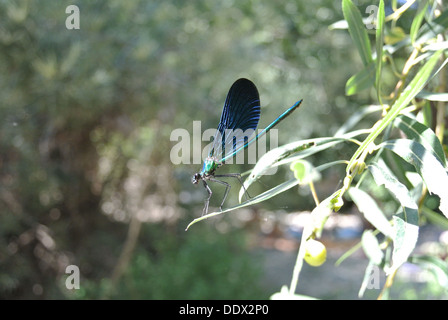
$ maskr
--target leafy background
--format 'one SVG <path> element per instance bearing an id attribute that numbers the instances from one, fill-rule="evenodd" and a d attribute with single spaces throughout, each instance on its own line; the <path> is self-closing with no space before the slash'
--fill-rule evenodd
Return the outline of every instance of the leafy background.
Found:
<path id="1" fill-rule="evenodd" d="M 268 298 L 277 288 L 266 288 L 270 276 L 261 266 L 271 262 L 262 249 L 266 239 L 289 237 L 282 233 L 281 219 L 286 213 L 313 209 L 314 202 L 308 189 L 290 190 L 250 208 L 196 224 L 189 232 L 183 231 L 189 222 L 201 214 L 205 191 L 191 186 L 190 177 L 201 165 L 173 165 L 170 160 L 171 132 L 178 127 L 192 131 L 192 120 L 201 120 L 203 129 L 216 127 L 226 93 L 233 81 L 240 77 L 252 79 L 260 90 L 262 105 L 261 129 L 299 98 L 304 99 L 303 106 L 279 126 L 279 145 L 303 139 L 333 136 L 347 119 L 378 97 L 374 90 L 357 90 L 346 92 L 346 81 L 366 66 L 347 30 L 328 27 L 344 19 L 342 3 L 333 1 L 289 1 L 282 3 L 263 1 L 197 1 L 185 3 L 174 1 L 23 1 L 0 2 L 0 231 L 0 297 L 10 299 L 100 298 L 169 299 L 243 299 Z M 307 158 L 316 167 L 338 159 L 348 159 L 357 149 L 353 144 L 343 143 Z M 317 194 L 323 199 L 340 187 L 345 174 L 344 166 L 333 166 L 316 185 Z M 260 193 L 294 177 L 288 168 L 281 167 L 277 174 L 251 186 L 251 194 Z M 71 264 L 79 266 L 81 273 L 81 289 L 67 291 L 65 267 Z M 65 8 L 73 3 L 80 8 L 80 30 L 67 30 Z M 382 89 L 394 89 L 393 69 L 385 68 L 382 75 Z M 403 49 L 392 57 L 397 68 L 401 71 L 409 53 Z M 407 31 L 416 13 L 410 10 L 398 21 Z M 361 128 L 369 128 L 379 117 L 375 113 L 356 123 Z M 394 205 L 393 197 L 374 191 L 385 207 Z M 233 165 L 222 171 L 243 172 L 251 167 Z M 232 190 L 227 206 L 237 205 L 237 190 Z M 364 16 L 366 3 L 358 1 L 354 4 Z M 325 285 L 319 284 L 323 291 L 312 293 L 325 299 Z M 349 201 L 340 212 L 349 214 L 352 209 Z M 311 278 L 319 275 L 304 268 Z M 411 295 L 419 292 L 407 287 Z"/>

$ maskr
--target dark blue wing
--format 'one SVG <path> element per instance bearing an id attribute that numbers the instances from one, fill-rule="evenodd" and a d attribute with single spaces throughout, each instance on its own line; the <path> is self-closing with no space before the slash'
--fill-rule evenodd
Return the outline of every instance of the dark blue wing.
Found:
<path id="1" fill-rule="evenodd" d="M 220 160 L 227 154 L 228 155 L 236 150 L 246 142 L 251 134 L 256 130 L 260 117 L 260 102 L 258 90 L 254 84 L 248 79 L 241 78 L 236 81 L 230 89 L 225 102 L 221 117 L 210 152 L 210 156 L 214 156 Z"/>

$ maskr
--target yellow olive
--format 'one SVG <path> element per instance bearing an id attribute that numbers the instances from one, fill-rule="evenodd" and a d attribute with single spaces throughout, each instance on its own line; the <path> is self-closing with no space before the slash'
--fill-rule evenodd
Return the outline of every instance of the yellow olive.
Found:
<path id="1" fill-rule="evenodd" d="M 317 267 L 323 264 L 326 260 L 326 249 L 324 245 L 320 242 L 316 240 L 312 239 L 309 240 L 305 242 L 305 250 L 306 250 L 304 259 L 309 265 Z"/>

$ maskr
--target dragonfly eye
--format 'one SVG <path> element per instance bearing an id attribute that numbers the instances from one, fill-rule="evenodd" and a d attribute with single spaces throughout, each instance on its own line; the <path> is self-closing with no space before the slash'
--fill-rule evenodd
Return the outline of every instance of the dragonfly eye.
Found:
<path id="1" fill-rule="evenodd" d="M 195 173 L 197 174 L 194 174 L 191 180 L 193 184 L 197 184 L 201 178 L 201 175 L 199 173 Z"/>

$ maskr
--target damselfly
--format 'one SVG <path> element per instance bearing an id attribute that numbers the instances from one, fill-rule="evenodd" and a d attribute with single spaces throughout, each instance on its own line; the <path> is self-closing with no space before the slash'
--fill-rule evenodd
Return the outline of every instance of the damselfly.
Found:
<path id="1" fill-rule="evenodd" d="M 221 177 L 232 177 L 237 178 L 244 188 L 240 173 L 231 173 L 216 175 L 215 171 L 225 163 L 226 161 L 245 149 L 251 144 L 256 141 L 293 112 L 301 104 L 302 100 L 299 100 L 282 114 L 263 130 L 250 140 L 248 140 L 248 132 L 254 131 L 257 127 L 260 117 L 260 102 L 258 90 L 254 84 L 248 79 L 241 78 L 234 82 L 229 91 L 227 96 L 216 133 L 208 155 L 204 161 L 203 166 L 200 172 L 193 175 L 192 180 L 192 184 L 198 184 L 201 179 L 204 186 L 208 193 L 208 197 L 205 201 L 205 206 L 203 210 L 203 214 L 207 214 L 212 192 L 206 181 L 208 181 L 220 183 L 226 187 L 223 199 L 220 206 L 221 210 L 231 187 L 227 182 L 215 179 Z"/>

